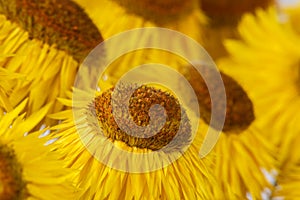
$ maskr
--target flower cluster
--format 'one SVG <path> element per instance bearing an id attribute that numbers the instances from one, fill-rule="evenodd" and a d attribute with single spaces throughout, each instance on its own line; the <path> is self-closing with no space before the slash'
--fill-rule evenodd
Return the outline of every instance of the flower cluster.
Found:
<path id="1" fill-rule="evenodd" d="M 297 148 L 300 143 L 300 115 L 297 111 L 300 105 L 300 6 L 286 7 L 273 0 L 247 0 L 243 1 L 227 0 L 80 0 L 0 0 L 0 200 L 29 199 L 127 199 L 208 199 L 273 199 L 278 198 L 295 200 L 300 198 L 300 152 Z"/>

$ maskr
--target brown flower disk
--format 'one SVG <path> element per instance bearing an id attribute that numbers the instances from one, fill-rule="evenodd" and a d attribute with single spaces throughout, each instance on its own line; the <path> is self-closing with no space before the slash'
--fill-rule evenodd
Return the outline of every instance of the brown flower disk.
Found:
<path id="1" fill-rule="evenodd" d="M 253 12 L 258 8 L 266 8 L 274 3 L 274 0 L 200 0 L 201 9 L 203 10 L 206 15 L 212 19 L 212 23 L 219 22 L 224 22 L 224 21 L 236 23 L 240 18 L 242 15 L 248 12 Z"/>
<path id="2" fill-rule="evenodd" d="M 0 144 L 0 195 L 0 199 L 2 200 L 21 199 L 25 199 L 26 191 L 25 183 L 23 182 L 22 177 L 22 169 L 19 163 L 18 163 L 14 153 L 8 146 Z"/>
<path id="3" fill-rule="evenodd" d="M 157 24 L 164 24 L 178 20 L 181 17 L 188 14 L 194 9 L 196 1 L 192 0 L 185 0 L 187 1 L 179 0 L 113 0 L 121 6 L 125 8 L 128 13 L 136 14 L 136 15 L 140 16 L 146 20 L 152 21 L 156 23 Z"/>
<path id="4" fill-rule="evenodd" d="M 247 94 L 241 86 L 232 78 L 224 73 L 220 72 L 221 76 L 223 80 L 226 93 L 226 112 L 225 123 L 223 129 L 225 133 L 230 131 L 230 133 L 238 133 L 248 128 L 255 118 L 253 107 L 253 105 Z M 211 119 L 211 100 L 208 88 L 203 78 L 206 77 L 209 84 L 212 84 L 213 88 L 217 94 L 221 94 L 221 90 L 216 84 L 214 85 L 215 80 L 212 74 L 213 69 L 209 67 L 201 66 L 204 72 L 202 77 L 194 67 L 190 66 L 184 69 L 186 70 L 183 72 L 193 88 L 196 94 L 198 99 L 198 103 L 200 107 L 200 115 L 208 125 Z M 222 112 L 221 108 L 223 107 L 225 102 L 221 101 L 217 101 L 216 107 L 217 111 L 220 110 L 218 113 Z M 220 125 L 221 115 L 216 122 L 211 122 L 212 127 L 216 128 Z"/>
<path id="5" fill-rule="evenodd" d="M 10 20 L 16 23 L 29 33 L 30 39 L 38 39 L 50 45 L 56 45 L 58 49 L 65 51 L 72 55 L 79 62 L 83 60 L 93 48 L 95 48 L 99 43 L 103 41 L 102 37 L 97 28 L 85 13 L 84 10 L 71 0 L 0 0 L 0 13 L 5 15 Z"/>
<path id="6" fill-rule="evenodd" d="M 143 86 L 138 87 L 130 97 L 129 106 L 129 114 L 127 111 L 124 100 L 126 96 L 130 95 L 132 85 L 128 84 L 122 84 L 119 89 L 120 89 L 118 95 L 115 99 L 116 103 L 121 108 L 122 112 L 116 114 L 123 119 L 122 124 L 124 126 L 130 126 L 128 122 L 133 121 L 138 126 L 148 126 L 150 118 L 148 114 L 151 106 L 158 104 L 164 107 L 166 116 L 166 121 L 160 131 L 154 135 L 147 137 L 148 133 L 145 132 L 141 133 L 141 137 L 136 137 L 128 134 L 120 129 L 115 121 L 112 112 L 112 93 L 114 92 L 114 88 L 108 90 L 102 93 L 100 96 L 96 97 L 95 102 L 96 113 L 100 126 L 104 130 L 104 134 L 113 141 L 121 141 L 132 147 L 144 148 L 154 150 L 158 150 L 170 143 L 178 132 L 180 137 L 189 138 L 191 137 L 191 128 L 185 112 L 181 113 L 181 108 L 179 102 L 174 97 L 167 93 L 153 87 Z M 151 116 L 152 121 L 162 116 Z M 183 120 L 182 130 L 179 132 L 181 120 Z M 126 127 L 130 129 L 135 129 L 135 127 Z"/>

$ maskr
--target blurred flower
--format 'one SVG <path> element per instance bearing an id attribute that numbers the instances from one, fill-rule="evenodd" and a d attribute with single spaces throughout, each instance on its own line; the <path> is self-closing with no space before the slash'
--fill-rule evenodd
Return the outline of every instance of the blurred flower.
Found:
<path id="1" fill-rule="evenodd" d="M 283 18 L 273 7 L 266 11 L 258 10 L 255 15 L 245 15 L 238 28 L 242 38 L 241 40 L 230 40 L 226 42 L 226 47 L 230 53 L 230 57 L 219 61 L 220 68 L 237 79 L 245 89 L 253 102 L 255 110 L 257 125 L 264 137 L 274 144 L 279 147 L 276 157 L 280 165 L 279 174 L 277 182 L 284 185 L 287 190 L 280 193 L 287 195 L 297 183 L 292 173 L 297 171 L 295 162 L 290 163 L 290 159 L 298 153 L 291 146 L 291 144 L 299 133 L 299 124 L 300 116 L 297 111 L 300 105 L 299 86 L 299 82 L 300 36 L 296 28 L 295 23 L 290 23 L 287 17 Z M 261 153 L 257 153 L 256 158 L 261 158 Z M 287 182 L 290 177 L 290 184 Z"/>
<path id="2" fill-rule="evenodd" d="M 227 199 L 241 199 L 245 198 L 248 192 L 256 199 L 260 199 L 262 190 L 266 187 L 273 187 L 265 177 L 262 169 L 270 170 L 274 169 L 276 165 L 275 156 L 276 150 L 275 146 L 264 138 L 262 131 L 258 129 L 253 103 L 246 92 L 236 80 L 222 72 L 220 73 L 223 80 L 226 92 L 226 102 L 220 101 L 214 105 L 217 109 L 221 107 L 220 105 L 226 103 L 226 114 L 224 126 L 220 137 L 212 152 L 215 158 L 211 166 L 214 170 L 215 174 L 222 186 L 223 191 Z M 205 81 L 213 85 L 215 81 L 214 76 L 212 76 L 211 70 L 208 66 L 202 65 L 202 75 L 198 74 L 193 67 L 189 67 L 183 68 L 183 73 L 194 89 L 198 99 L 198 103 L 200 107 L 200 116 L 205 123 L 200 124 L 202 130 L 208 129 L 208 124 L 213 128 L 217 129 L 221 119 L 217 118 L 217 121 L 211 121 L 211 112 L 212 104 L 209 91 Z M 206 133 L 206 131 L 202 131 L 200 135 Z M 219 88 L 213 87 L 218 92 Z M 203 76 L 207 78 L 204 82 Z"/>
<path id="3" fill-rule="evenodd" d="M 300 195 L 298 188 L 300 187 L 300 154 L 299 150 L 300 138 L 300 134 L 298 129 L 294 129 L 297 123 L 296 121 L 286 125 L 290 127 L 285 128 L 285 132 L 293 135 L 286 140 L 282 140 L 280 143 L 281 148 L 280 149 L 280 153 L 282 160 L 281 170 L 278 177 L 276 183 L 277 187 L 273 195 L 275 197 L 282 197 L 286 199 L 297 199 Z M 285 16 L 292 27 L 294 34 L 297 33 L 297 36 L 300 37 L 300 28 L 299 23 L 300 17 L 299 13 L 300 9 L 299 2 L 297 6 L 291 7 L 284 10 L 283 16 Z M 295 61 L 296 63 L 296 59 L 294 57 Z"/>
<path id="4" fill-rule="evenodd" d="M 119 33 L 137 28 L 152 27 L 158 27 L 171 29 L 183 33 L 199 42 L 202 41 L 201 26 L 206 23 L 206 19 L 199 8 L 197 0 L 190 0 L 186 1 L 176 0 L 161 1 L 157 0 L 153 1 L 143 1 L 93 0 L 89 1 L 83 0 L 74 0 L 84 8 L 101 32 L 105 40 Z M 111 77 L 110 80 L 118 80 L 126 71 L 143 64 L 148 63 L 157 63 L 164 64 L 177 69 L 179 65 L 178 63 L 182 63 L 185 61 L 180 57 L 163 50 L 153 49 L 148 49 L 144 48 L 127 54 L 114 61 L 110 66 L 106 74 Z M 179 48 L 185 48 L 184 42 L 172 39 L 171 37 L 166 40 L 161 40 L 159 32 L 152 32 L 151 35 L 138 35 L 135 41 L 124 41 L 125 44 L 138 43 L 141 41 L 149 41 L 149 45 L 157 42 L 175 46 Z M 124 48 L 124 44 L 120 43 L 114 48 Z M 111 50 L 113 55 L 114 51 L 113 48 L 108 50 L 108 55 Z M 114 85 L 115 81 L 111 84 Z"/>
<path id="5" fill-rule="evenodd" d="M 299 49 L 300 39 L 299 35 L 288 22 L 281 22 L 274 8 L 267 11 L 258 10 L 256 16 L 252 15 L 246 15 L 239 26 L 239 31 L 242 37 L 241 41 L 227 41 L 226 45 L 230 53 L 230 58 L 219 61 L 220 68 L 238 80 L 245 89 L 252 100 L 255 107 L 257 120 L 259 125 L 266 130 L 264 134 L 270 141 L 277 145 L 284 143 L 283 140 L 288 140 L 300 131 L 297 128 L 300 118 L 296 111 L 300 104 L 299 91 L 299 65 L 300 53 Z M 294 131 L 287 130 L 287 127 L 293 127 Z M 288 152 L 282 151 L 281 154 L 287 156 Z"/>
<path id="6" fill-rule="evenodd" d="M 236 24 L 241 18 L 244 14 L 252 12 L 255 12 L 256 9 L 261 8 L 266 8 L 269 6 L 274 4 L 276 2 L 273 0 L 246 0 L 242 1 L 228 0 L 224 0 L 220 1 L 216 0 L 199 0 L 201 8 L 206 15 L 211 18 L 213 23 L 225 23 L 223 22 L 229 23 Z"/>
<path id="7" fill-rule="evenodd" d="M 71 1 L 43 0 L 44 1 L 20 0 L 15 0 L 11 1 L 3 1 L 0 5 L 0 55 L 17 55 L 13 56 L 0 57 L 0 66 L 14 73 L 20 73 L 26 76 L 26 80 L 21 83 L 16 87 L 11 89 L 18 91 L 21 86 L 23 89 L 22 94 L 16 100 L 14 95 L 9 95 L 9 101 L 15 106 L 27 97 L 29 101 L 26 109 L 28 114 L 33 113 L 49 102 L 54 102 L 53 106 L 49 109 L 49 113 L 63 109 L 63 105 L 56 101 L 56 97 L 66 97 L 66 91 L 71 89 L 77 69 L 80 63 L 91 50 L 102 41 L 101 35 L 92 22 L 80 7 Z"/>
<path id="8" fill-rule="evenodd" d="M 157 26 L 179 31 L 197 40 L 198 40 L 201 32 L 200 26 L 206 22 L 205 18 L 198 7 L 198 2 L 194 0 L 182 1 L 178 0 L 172 1 L 169 0 L 165 1 L 157 1 L 159 0 L 151 1 L 148 0 L 144 1 L 139 1 L 129 0 L 125 1 L 113 0 L 99 0 L 101 1 L 94 0 L 90 1 L 82 0 L 74 0 L 84 8 L 91 18 L 101 31 L 102 34 L 105 39 L 121 32 L 136 28 L 149 27 L 155 27 Z"/>
<path id="9" fill-rule="evenodd" d="M 25 100 L 13 110 L 0 117 L 0 180 L 1 184 L 0 191 L 0 199 L 28 199 L 71 199 L 75 197 L 75 188 L 70 180 L 74 175 L 70 169 L 63 168 L 63 162 L 58 160 L 58 154 L 51 152 L 50 147 L 44 145 L 47 140 L 46 138 L 37 138 L 43 131 L 33 132 L 24 137 L 24 133 L 29 133 L 39 122 L 45 115 L 48 111 L 51 105 L 49 104 L 39 110 L 26 118 L 24 113 L 22 113 L 28 101 Z"/>
<path id="10" fill-rule="evenodd" d="M 265 9 L 272 5 L 276 5 L 274 0 L 245 0 L 241 1 L 229 0 L 200 0 L 200 5 L 203 12 L 208 17 L 208 21 L 207 25 L 203 26 L 203 45 L 210 55 L 215 59 L 228 55 L 226 49 L 223 44 L 223 40 L 231 38 L 231 39 L 236 38 L 234 39 L 240 38 L 237 29 L 237 25 L 244 14 L 249 13 L 254 13 L 256 9 L 261 8 Z"/>

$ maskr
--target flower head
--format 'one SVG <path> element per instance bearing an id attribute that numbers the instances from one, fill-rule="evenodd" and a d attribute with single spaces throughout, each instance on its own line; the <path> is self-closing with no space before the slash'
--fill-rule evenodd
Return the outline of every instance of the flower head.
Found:
<path id="1" fill-rule="evenodd" d="M 299 51 L 300 38 L 296 26 L 288 18 L 284 19 L 280 17 L 276 9 L 272 7 L 267 10 L 258 9 L 255 14 L 248 14 L 243 17 L 238 29 L 241 36 L 241 40 L 227 40 L 225 44 L 230 55 L 226 58 L 219 60 L 218 65 L 222 70 L 237 80 L 245 90 L 252 102 L 255 113 L 255 118 L 254 122 L 256 130 L 260 130 L 259 136 L 269 140 L 263 144 L 271 143 L 273 147 L 273 152 L 277 152 L 276 158 L 279 162 L 274 166 L 280 170 L 276 181 L 281 185 L 285 184 L 289 173 L 285 173 L 289 170 L 294 172 L 294 166 L 289 169 L 287 162 L 293 154 L 291 148 L 291 144 L 299 132 L 298 126 L 300 117 L 296 111 L 299 106 L 299 62 L 300 56 Z M 266 164 L 266 159 L 262 159 L 263 151 L 259 151 L 254 154 L 255 159 L 259 159 Z M 248 143 L 251 143 L 251 150 L 256 151 L 258 145 L 253 148 L 253 144 L 258 144 L 249 140 Z M 279 151 L 275 150 L 279 147 Z"/>
<path id="2" fill-rule="evenodd" d="M 207 22 L 199 7 L 198 2 L 194 0 L 182 1 L 140 1 L 96 0 L 89 1 L 81 0 L 76 0 L 86 11 L 100 30 L 104 39 L 108 39 L 121 33 L 134 29 L 138 29 L 148 27 L 157 27 L 170 29 L 184 34 L 192 38 L 197 41 L 202 41 L 201 26 Z M 145 48 L 130 52 L 125 55 L 121 56 L 112 63 L 106 73 L 110 80 L 118 80 L 127 71 L 137 66 L 147 63 L 158 63 L 167 65 L 177 69 L 183 62 L 182 58 L 162 49 Z M 161 38 L 161 33 L 158 31 L 154 31 L 150 34 L 138 34 L 134 40 L 128 40 L 125 38 L 113 47 L 107 50 L 108 58 L 110 53 L 114 54 L 114 49 L 117 48 L 121 49 L 126 47 L 131 44 L 145 44 L 145 40 L 149 44 L 163 43 L 170 46 L 175 46 L 182 49 L 186 48 L 185 42 L 180 40 L 173 40 L 171 37 L 166 40 Z M 112 85 L 117 84 L 114 81 Z M 189 49 L 185 51 L 193 51 Z"/>
<path id="3" fill-rule="evenodd" d="M 67 91 L 71 89 L 79 65 L 85 57 L 102 39 L 101 35 L 92 22 L 80 7 L 72 1 L 68 0 L 62 2 L 54 0 L 33 1 L 31 0 L 15 0 L 11 1 L 1 1 L 0 8 L 0 35 L 1 55 L 16 55 L 1 58 L 1 66 L 11 72 L 25 75 L 25 80 L 17 84 L 12 90 L 20 91 L 22 87 L 22 95 L 8 97 L 13 107 L 20 103 L 27 96 L 29 100 L 27 107 L 27 114 L 33 113 L 49 102 L 55 102 L 49 112 L 58 111 L 62 109 L 63 105 L 56 101 L 56 97 L 65 97 Z M 49 87 L 51 84 L 51 92 Z"/>
<path id="4" fill-rule="evenodd" d="M 291 138 L 294 134 L 298 134 L 298 130 L 286 132 L 286 126 L 297 127 L 299 116 L 295 111 L 300 102 L 299 93 L 299 63 L 300 55 L 299 46 L 300 38 L 298 34 L 290 23 L 281 21 L 274 8 L 270 8 L 268 11 L 258 10 L 256 15 L 246 15 L 243 19 L 239 27 L 239 31 L 242 37 L 242 40 L 232 40 L 225 42 L 230 53 L 230 57 L 219 61 L 219 67 L 235 78 L 245 89 L 252 100 L 256 111 L 256 116 L 262 129 L 267 129 L 264 134 L 271 141 L 276 145 L 283 144 L 282 140 Z"/>
<path id="5" fill-rule="evenodd" d="M 215 156 L 214 163 L 211 167 L 213 168 L 216 176 L 220 182 L 224 193 L 227 199 L 235 198 L 238 199 L 245 198 L 248 192 L 255 198 L 261 198 L 261 191 L 267 187 L 272 187 L 264 175 L 262 169 L 270 170 L 275 168 L 276 164 L 275 157 L 276 148 L 264 138 L 262 130 L 258 129 L 257 120 L 255 114 L 255 107 L 251 99 L 241 85 L 234 79 L 221 71 L 221 76 L 223 80 L 226 92 L 226 113 L 224 126 L 220 137 L 213 151 Z M 217 118 L 216 121 L 211 121 L 212 103 L 210 98 L 210 94 L 205 81 L 212 83 L 216 82 L 209 67 L 204 65 L 199 67 L 204 68 L 202 76 L 198 75 L 195 71 L 193 67 L 187 67 L 183 68 L 183 72 L 197 94 L 197 98 L 200 109 L 200 116 L 204 122 L 203 127 L 210 125 L 212 128 L 219 129 L 221 119 Z M 222 106 L 225 102 L 219 101 L 214 104 L 217 109 Z M 200 135 L 205 133 L 205 128 L 200 128 Z M 215 85 L 214 90 L 218 91 L 221 89 Z M 203 75 L 207 78 L 204 82 Z"/>
<path id="6" fill-rule="evenodd" d="M 110 89 L 101 92 L 97 95 L 92 104 L 88 103 L 87 106 L 80 106 L 82 109 L 74 109 L 81 114 L 77 120 L 72 118 L 72 111 L 67 111 L 51 116 L 60 119 L 65 119 L 63 123 L 53 128 L 60 131 L 55 132 L 55 137 L 60 136 L 57 145 L 65 146 L 60 151 L 69 162 L 69 166 L 75 169 L 81 169 L 78 185 L 83 191 L 81 199 L 93 197 L 97 199 L 110 198 L 141 199 L 146 197 L 150 199 L 201 199 L 222 198 L 219 187 L 207 166 L 210 160 L 200 159 L 198 151 L 199 139 L 193 142 L 192 128 L 188 118 L 191 116 L 182 109 L 177 99 L 167 92 L 151 86 L 143 85 L 138 87 L 125 83 L 118 88 Z M 150 120 L 156 119 L 166 114 L 166 120 L 164 124 L 156 124 Z M 163 106 L 165 110 L 153 109 L 153 104 Z M 83 100 L 89 95 L 83 92 L 79 92 Z M 130 98 L 129 105 L 125 107 L 127 96 Z M 134 93 L 128 96 L 132 88 L 135 88 Z M 62 141 L 72 141 L 64 145 Z M 154 136 L 151 131 L 158 130 Z M 153 125 L 151 129 L 147 129 L 148 125 Z M 79 106 L 79 101 L 72 105 Z M 93 112 L 91 105 L 96 105 Z M 115 108 L 118 112 L 112 113 Z M 119 117 L 122 121 L 117 123 Z M 125 109 L 130 108 L 128 113 Z M 122 91 L 118 94 L 120 87 Z M 161 129 L 156 128 L 163 125 Z M 64 100 L 65 103 L 72 103 Z M 115 94 L 116 99 L 112 98 Z M 182 127 L 178 128 L 179 123 Z"/>

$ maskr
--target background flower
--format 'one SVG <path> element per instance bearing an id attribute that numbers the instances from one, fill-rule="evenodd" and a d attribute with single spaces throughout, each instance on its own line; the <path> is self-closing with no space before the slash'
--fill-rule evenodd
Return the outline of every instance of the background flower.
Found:
<path id="1" fill-rule="evenodd" d="M 287 19 L 281 18 L 278 13 L 273 7 L 266 11 L 258 10 L 255 15 L 245 15 L 239 26 L 239 31 L 241 35 L 241 40 L 234 40 L 226 41 L 226 46 L 230 54 L 229 58 L 222 59 L 218 62 L 219 67 L 236 78 L 243 86 L 253 101 L 257 123 L 257 127 L 261 130 L 261 134 L 279 148 L 276 157 L 279 162 L 279 175 L 277 180 L 279 184 L 282 180 L 284 183 L 289 173 L 286 174 L 288 166 L 287 162 L 294 154 L 290 144 L 299 133 L 298 127 L 299 121 L 299 117 L 296 111 L 299 106 L 299 73 L 298 75 L 299 67 L 299 35 L 296 30 L 296 26 Z M 255 157 L 260 158 L 260 154 Z"/>

